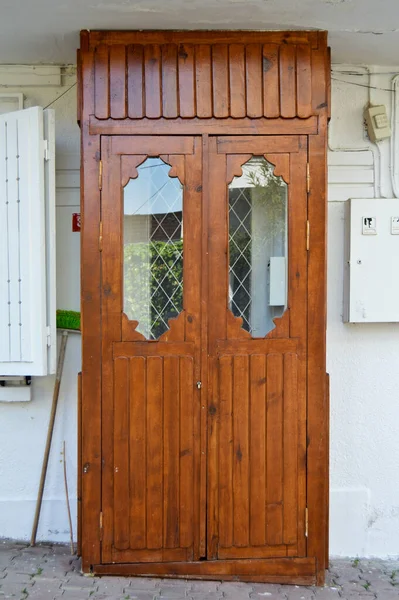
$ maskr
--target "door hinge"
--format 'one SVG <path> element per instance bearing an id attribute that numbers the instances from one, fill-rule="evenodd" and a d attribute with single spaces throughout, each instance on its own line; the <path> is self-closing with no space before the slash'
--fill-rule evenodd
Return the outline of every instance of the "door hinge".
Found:
<path id="1" fill-rule="evenodd" d="M 99 251 L 102 252 L 103 238 L 103 226 L 102 221 L 100 221 L 99 226 Z"/>
<path id="2" fill-rule="evenodd" d="M 102 186 L 103 170 L 103 165 L 102 160 L 99 160 L 99 169 L 98 182 L 98 186 L 100 191 L 102 190 Z"/>
<path id="3" fill-rule="evenodd" d="M 305 511 L 305 537 L 308 537 L 308 509 L 306 506 Z"/>
<path id="4" fill-rule="evenodd" d="M 309 251 L 310 245 L 310 224 L 309 220 L 307 220 L 306 225 L 306 250 Z"/>
<path id="5" fill-rule="evenodd" d="M 46 328 L 47 346 L 50 347 L 51 347 L 51 328 L 52 327 L 48 326 Z"/>
<path id="6" fill-rule="evenodd" d="M 102 540 L 103 526 L 103 515 L 102 511 L 100 512 L 99 523 L 100 537 L 100 541 Z"/>
<path id="7" fill-rule="evenodd" d="M 310 167 L 309 163 L 307 163 L 306 176 L 306 188 L 308 194 L 310 191 Z"/>

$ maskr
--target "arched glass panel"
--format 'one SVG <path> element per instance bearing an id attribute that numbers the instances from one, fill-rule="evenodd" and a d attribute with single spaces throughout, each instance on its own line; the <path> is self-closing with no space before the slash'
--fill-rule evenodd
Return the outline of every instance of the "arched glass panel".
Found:
<path id="1" fill-rule="evenodd" d="M 229 306 L 235 316 L 243 317 L 243 328 L 250 332 L 253 337 L 263 337 L 275 327 L 272 319 L 282 316 L 287 303 L 287 185 L 281 177 L 276 177 L 273 173 L 274 166 L 269 163 L 262 157 L 252 157 L 242 168 L 242 175 L 233 179 L 229 186 Z"/>
<path id="2" fill-rule="evenodd" d="M 183 298 L 183 188 L 178 179 L 169 177 L 170 166 L 166 164 L 159 158 L 149 158 L 137 168 L 138 178 L 130 179 L 124 190 L 124 311 L 130 320 L 138 320 L 137 331 L 149 339 L 158 339 L 168 328 L 168 320 L 177 316 L 182 310 Z"/>

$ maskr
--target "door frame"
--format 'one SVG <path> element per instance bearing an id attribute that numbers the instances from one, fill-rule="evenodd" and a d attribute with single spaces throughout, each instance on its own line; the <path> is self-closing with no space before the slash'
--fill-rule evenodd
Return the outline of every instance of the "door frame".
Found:
<path id="1" fill-rule="evenodd" d="M 208 144 L 207 134 L 309 134 L 308 218 L 310 222 L 308 264 L 308 413 L 307 417 L 308 433 L 307 463 L 308 475 L 307 495 L 308 505 L 308 557 L 302 566 L 302 575 L 292 562 L 267 562 L 261 576 L 251 565 L 252 561 L 240 561 L 240 568 L 231 561 L 222 578 L 240 578 L 262 581 L 307 583 L 314 582 L 320 585 L 324 582 L 327 555 L 328 457 L 328 405 L 325 362 L 326 294 L 326 145 L 329 98 L 329 57 L 325 32 L 266 32 L 262 33 L 242 32 L 114 32 L 81 32 L 81 48 L 78 56 L 79 76 L 79 90 L 78 99 L 82 154 L 81 171 L 82 224 L 81 245 L 82 375 L 81 444 L 81 462 L 78 469 L 80 482 L 82 569 L 86 572 L 132 574 L 141 572 L 138 565 L 102 565 L 100 552 L 102 531 L 101 524 L 101 381 L 98 370 L 101 363 L 101 313 L 100 298 L 101 274 L 99 253 L 101 249 L 101 169 L 100 136 L 106 134 L 146 133 L 152 135 L 171 133 L 203 134 L 203 149 Z M 299 43 L 310 44 L 312 54 L 311 103 L 315 108 L 308 117 L 243 118 L 233 119 L 215 118 L 202 120 L 196 117 L 184 119 L 131 119 L 121 114 L 120 121 L 96 113 L 96 99 L 105 95 L 98 82 L 108 82 L 110 77 L 109 63 L 103 60 L 114 43 L 136 43 L 141 40 L 187 43 L 210 41 L 229 42 L 234 38 L 239 44 L 243 40 L 277 44 L 282 44 L 282 35 Z M 190 568 L 180 569 L 180 576 L 207 578 L 221 578 L 214 561 L 205 568 L 205 562 L 196 563 Z M 152 568 L 150 573 L 172 577 L 179 574 L 179 566 L 171 563 L 168 572 Z M 115 85 L 117 75 L 111 66 L 112 77 Z"/>

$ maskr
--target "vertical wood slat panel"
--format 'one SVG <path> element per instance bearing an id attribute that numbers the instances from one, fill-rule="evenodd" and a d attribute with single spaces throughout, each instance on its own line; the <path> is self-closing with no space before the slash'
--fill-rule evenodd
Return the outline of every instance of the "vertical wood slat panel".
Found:
<path id="1" fill-rule="evenodd" d="M 106 45 L 101 45 L 96 48 L 95 57 L 94 84 L 94 94 L 95 114 L 98 119 L 106 119 L 110 117 L 109 102 L 109 49 Z"/>
<path id="2" fill-rule="evenodd" d="M 268 118 L 276 118 L 280 116 L 280 102 L 279 79 L 279 46 L 276 44 L 264 44 L 263 49 L 262 69 L 263 71 L 263 94 L 264 116 Z"/>
<path id="3" fill-rule="evenodd" d="M 256 546 L 266 545 L 266 517 L 265 513 L 266 501 L 266 390 L 267 386 L 266 369 L 266 355 L 251 355 L 250 360 L 250 473 L 250 544 Z"/>
<path id="4" fill-rule="evenodd" d="M 233 379 L 233 356 L 221 356 L 219 362 L 220 373 L 219 396 L 220 407 L 219 412 L 220 417 L 219 422 L 219 486 L 219 546 L 228 548 L 233 546 L 233 483 L 232 479 L 233 469 L 233 423 L 232 419 L 233 405 L 233 389 L 232 385 Z"/>
<path id="5" fill-rule="evenodd" d="M 179 103 L 180 109 L 179 113 L 181 118 L 190 118 L 194 117 L 196 113 L 195 106 L 195 77 L 194 54 L 194 46 L 189 44 L 180 44 L 178 52 L 178 70 L 179 92 Z"/>
<path id="6" fill-rule="evenodd" d="M 286 544 L 294 544 L 297 539 L 297 525 L 298 521 L 297 508 L 298 504 L 297 500 L 298 440 L 297 387 L 297 354 L 289 353 L 284 356 L 284 431 L 283 435 L 284 445 L 284 478 L 283 482 L 284 492 L 284 505 L 283 509 L 284 513 L 283 542 Z"/>
<path id="7" fill-rule="evenodd" d="M 155 44 L 149 44 L 144 47 L 144 62 L 145 84 L 145 115 L 149 118 L 160 118 L 162 113 L 161 98 L 161 63 L 160 46 Z"/>
<path id="8" fill-rule="evenodd" d="M 193 395 L 194 387 L 193 359 L 190 357 L 180 357 L 180 364 L 179 378 L 180 382 L 180 433 L 180 496 L 179 500 L 180 542 L 180 547 L 185 548 L 192 546 L 193 542 L 193 522 L 194 518 L 193 509 L 193 479 L 194 457 L 194 399 Z"/>
<path id="9" fill-rule="evenodd" d="M 180 395 L 179 358 L 175 356 L 165 356 L 163 360 L 164 368 L 163 437 L 163 495 L 164 499 L 163 506 L 163 548 L 178 548 L 179 540 L 179 486 L 180 424 Z"/>
<path id="10" fill-rule="evenodd" d="M 283 366 L 282 355 L 270 354 L 267 357 L 267 372 L 268 376 L 267 387 L 267 463 L 266 467 L 267 473 L 267 544 L 272 545 L 282 544 L 282 509 L 283 491 L 282 487 L 283 477 Z"/>
<path id="11" fill-rule="evenodd" d="M 20 249 L 22 241 L 20 235 L 19 215 L 20 209 L 18 184 L 19 170 L 19 154 L 17 142 L 17 132 L 18 122 L 9 122 L 7 136 L 7 168 L 8 212 L 8 256 L 9 280 L 10 350 L 10 360 L 17 362 L 21 360 L 21 332 L 19 308 L 20 296 Z"/>
<path id="12" fill-rule="evenodd" d="M 251 118 L 261 117 L 263 114 L 263 92 L 262 69 L 262 48 L 260 44 L 248 44 L 246 47 L 246 77 L 247 99 L 247 116 Z"/>
<path id="13" fill-rule="evenodd" d="M 8 324 L 9 322 L 8 316 L 9 312 L 8 297 L 8 290 L 9 286 L 8 281 L 8 233 L 9 229 L 8 216 L 7 191 L 7 152 L 6 148 L 7 132 L 7 126 L 5 122 L 0 123 L 0 139 L 5 140 L 0 145 L 0 258 L 1 264 L 0 277 L 1 277 L 0 286 L 0 361 L 10 361 L 10 352 L 9 337 L 10 333 Z"/>
<path id="14" fill-rule="evenodd" d="M 114 366 L 114 485 L 114 546 L 119 550 L 123 550 L 129 548 L 130 540 L 130 521 L 126 516 L 126 510 L 130 505 L 129 458 L 129 360 L 126 358 L 115 359 Z"/>
<path id="15" fill-rule="evenodd" d="M 126 62 L 126 47 L 122 45 L 114 45 L 110 47 L 110 116 L 114 119 L 124 119 L 126 116 Z"/>
<path id="16" fill-rule="evenodd" d="M 242 118 L 246 116 L 246 97 L 245 74 L 245 46 L 242 44 L 231 44 L 229 47 L 229 70 L 230 104 L 230 116 L 236 118 Z"/>
<path id="17" fill-rule="evenodd" d="M 212 117 L 212 82 L 211 59 L 211 47 L 204 45 L 197 45 L 195 48 L 195 64 L 196 86 L 196 113 L 199 118 L 208 118 Z"/>
<path id="18" fill-rule="evenodd" d="M 296 51 L 296 57 L 297 65 L 296 67 L 297 83 L 296 87 L 297 91 L 297 115 L 301 118 L 306 118 L 310 116 L 312 112 L 312 105 L 311 69 L 311 53 L 309 45 L 298 45 Z"/>
<path id="19" fill-rule="evenodd" d="M 175 118 L 178 116 L 177 93 L 177 48 L 175 44 L 166 44 L 161 46 L 162 62 L 162 115 L 166 118 Z"/>
<path id="20" fill-rule="evenodd" d="M 223 118 L 229 116 L 229 92 L 228 69 L 228 46 L 225 44 L 216 44 L 212 46 L 212 72 L 213 94 L 213 116 L 217 118 Z"/>
<path id="21" fill-rule="evenodd" d="M 147 358 L 147 375 L 146 380 L 149 384 L 147 388 L 147 431 L 146 435 L 147 445 L 147 504 L 146 508 L 147 520 L 147 549 L 158 549 L 162 547 L 163 539 L 163 420 L 163 402 L 162 398 L 163 388 L 163 369 L 162 358 L 152 356 Z M 158 431 L 160 435 L 154 435 L 153 431 Z"/>
<path id="22" fill-rule="evenodd" d="M 130 549 L 142 549 L 146 547 L 146 413 L 147 407 L 146 388 L 147 384 L 146 377 L 146 361 L 144 357 L 137 356 L 130 359 L 130 480 L 131 484 L 130 515 L 131 528 L 130 535 Z"/>
<path id="23" fill-rule="evenodd" d="M 249 546 L 249 438 L 249 356 L 235 355 L 233 361 L 234 366 L 233 379 L 233 435 L 234 443 L 233 466 L 234 530 L 234 547 L 244 547 Z"/>
<path id="24" fill-rule="evenodd" d="M 143 89 L 144 83 L 144 51 L 143 46 L 135 44 L 135 45 L 128 46 L 127 57 L 128 89 L 128 117 L 132 119 L 144 117 Z"/>
<path id="25" fill-rule="evenodd" d="M 296 116 L 296 62 L 295 58 L 296 52 L 296 46 L 287 44 L 280 47 L 280 93 L 281 117 L 286 118 L 292 118 Z"/>

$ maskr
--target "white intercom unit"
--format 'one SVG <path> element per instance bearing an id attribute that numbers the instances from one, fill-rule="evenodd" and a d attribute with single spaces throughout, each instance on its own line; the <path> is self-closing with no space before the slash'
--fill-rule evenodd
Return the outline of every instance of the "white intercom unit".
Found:
<path id="1" fill-rule="evenodd" d="M 352 199 L 347 202 L 346 227 L 345 269 L 344 302 L 344 321 L 352 323 L 383 322 L 399 322 L 399 199 Z"/>

